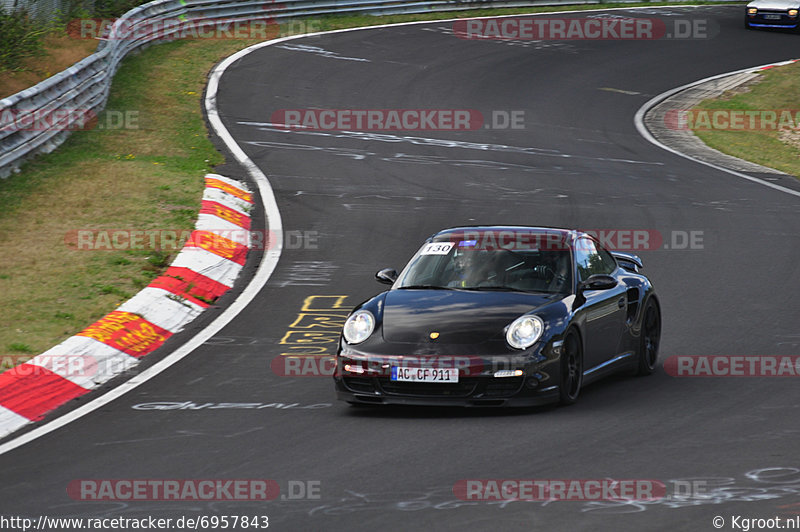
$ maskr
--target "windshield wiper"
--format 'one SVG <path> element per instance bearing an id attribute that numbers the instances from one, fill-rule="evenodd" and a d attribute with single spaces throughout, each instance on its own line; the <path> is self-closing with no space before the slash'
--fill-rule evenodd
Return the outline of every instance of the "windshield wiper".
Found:
<path id="1" fill-rule="evenodd" d="M 460 290 L 470 290 L 479 291 L 483 290 L 488 291 L 521 291 L 515 288 L 506 286 L 494 285 L 496 286 L 479 286 L 461 287 Z"/>
<path id="2" fill-rule="evenodd" d="M 494 285 L 496 286 L 479 286 L 458 288 L 461 290 L 476 291 L 509 291 L 527 293 L 553 294 L 554 293 L 546 290 L 532 290 L 522 289 L 506 286 Z"/>
<path id="3" fill-rule="evenodd" d="M 435 285 L 426 285 L 420 284 L 418 285 L 408 285 L 397 287 L 397 289 L 424 289 L 445 290 L 453 290 L 453 288 L 445 286 Z"/>

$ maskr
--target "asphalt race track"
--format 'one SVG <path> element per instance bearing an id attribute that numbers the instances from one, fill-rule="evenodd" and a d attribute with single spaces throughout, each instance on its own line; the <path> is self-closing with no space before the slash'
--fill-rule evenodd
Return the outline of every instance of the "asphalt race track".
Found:
<path id="1" fill-rule="evenodd" d="M 743 29 L 741 6 L 705 6 L 697 8 L 653 8 L 636 16 L 711 20 L 720 30 L 712 39 L 513 42 L 457 39 L 449 22 L 339 33 L 301 39 L 259 49 L 233 64 L 220 81 L 219 110 L 227 129 L 272 182 L 288 239 L 277 269 L 262 292 L 233 323 L 181 362 L 110 404 L 46 436 L 0 456 L 0 513 L 4 515 L 97 517 L 268 516 L 271 530 L 711 530 L 714 516 L 724 517 L 723 530 L 731 530 L 733 518 L 792 518 L 800 514 L 799 405 L 796 378 L 675 378 L 660 368 L 650 378 L 611 378 L 583 390 L 578 405 L 527 410 L 367 409 L 336 403 L 330 378 L 277 376 L 269 364 L 304 333 L 300 319 L 336 316 L 383 289 L 372 277 L 381 267 L 401 267 L 428 235 L 442 228 L 468 223 L 543 225 L 602 230 L 650 230 L 663 236 L 665 246 L 638 251 L 660 295 L 664 319 L 660 361 L 676 355 L 800 355 L 800 308 L 797 303 L 800 250 L 800 206 L 797 197 L 686 160 L 651 145 L 637 133 L 632 117 L 645 101 L 669 89 L 719 73 L 800 57 L 798 35 Z M 276 110 L 303 109 L 477 109 L 487 118 L 494 112 L 524 111 L 524 128 L 356 134 L 282 130 L 269 124 Z M 269 502 L 86 501 L 69 497 L 66 487 L 75 479 L 274 479 L 284 496 Z M 667 496 L 638 504 L 609 501 L 461 501 L 452 490 L 463 479 L 606 479 L 657 479 L 666 485 Z M 244 171 L 230 164 L 219 173 L 244 178 Z M 683 235 L 700 235 L 694 246 L 683 246 Z"/>

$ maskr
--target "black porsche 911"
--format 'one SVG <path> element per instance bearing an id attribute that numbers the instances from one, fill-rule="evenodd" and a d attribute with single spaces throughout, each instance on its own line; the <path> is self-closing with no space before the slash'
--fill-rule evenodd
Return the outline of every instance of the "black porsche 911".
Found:
<path id="1" fill-rule="evenodd" d="M 389 268 L 376 273 L 376 279 L 392 288 L 358 305 L 345 321 L 336 357 L 335 386 L 338 398 L 353 404 L 455 405 L 466 406 L 523 406 L 558 402 L 572 405 L 584 385 L 617 371 L 643 375 L 653 373 L 657 360 L 661 326 L 660 306 L 649 278 L 638 272 L 643 263 L 635 254 L 606 251 L 593 236 L 580 231 L 548 228 L 484 226 L 446 229 L 428 238 L 399 275 Z"/>

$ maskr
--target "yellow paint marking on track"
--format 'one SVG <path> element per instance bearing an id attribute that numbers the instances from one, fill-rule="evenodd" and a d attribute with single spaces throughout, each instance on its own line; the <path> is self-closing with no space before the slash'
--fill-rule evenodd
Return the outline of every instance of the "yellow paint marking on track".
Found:
<path id="1" fill-rule="evenodd" d="M 348 296 L 344 295 L 313 295 L 304 299 L 300 311 L 288 328 L 279 343 L 286 351 L 280 353 L 281 356 L 334 356 L 341 331 L 350 308 L 345 302 Z"/>

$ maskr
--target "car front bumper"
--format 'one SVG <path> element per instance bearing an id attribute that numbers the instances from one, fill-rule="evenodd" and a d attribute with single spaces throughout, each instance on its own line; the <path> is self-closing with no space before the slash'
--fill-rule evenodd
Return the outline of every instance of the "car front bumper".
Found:
<path id="1" fill-rule="evenodd" d="M 392 354 L 384 352 L 380 354 L 363 349 L 357 349 L 342 343 L 336 357 L 336 370 L 333 376 L 338 400 L 356 404 L 453 406 L 474 407 L 533 406 L 557 402 L 559 395 L 561 342 L 551 338 L 536 343 L 525 351 L 509 351 L 505 344 L 500 342 L 491 349 L 485 346 L 482 354 L 463 354 L 478 351 L 477 347 L 456 345 L 439 348 L 446 353 L 418 350 L 425 354 L 408 355 L 409 349 L 405 345 L 385 344 L 379 346 L 385 351 L 396 351 Z M 459 382 L 410 382 L 391 379 L 393 367 L 457 368 Z M 514 376 L 508 372 L 521 372 Z"/>
<path id="2" fill-rule="evenodd" d="M 784 12 L 760 12 L 753 16 L 746 14 L 746 21 L 749 26 L 755 28 L 776 28 L 793 29 L 797 28 L 800 21 L 800 17 L 789 17 L 788 13 Z"/>
<path id="3" fill-rule="evenodd" d="M 534 393 L 528 394 L 520 393 L 512 396 L 502 397 L 489 396 L 478 394 L 466 396 L 422 395 L 409 393 L 401 394 L 397 393 L 393 394 L 377 391 L 370 393 L 353 391 L 341 380 L 336 382 L 336 389 L 337 399 L 353 404 L 378 405 L 446 406 L 469 407 L 513 407 L 546 405 L 558 401 L 559 395 L 558 387 L 554 386 L 539 390 Z"/>
<path id="4" fill-rule="evenodd" d="M 370 357 L 372 371 L 356 374 L 344 370 L 353 359 L 339 360 L 334 380 L 338 399 L 352 403 L 365 404 L 428 405 L 478 407 L 527 406 L 547 404 L 558 400 L 558 375 L 551 375 L 551 370 L 556 364 L 547 364 L 545 360 L 524 365 L 511 363 L 506 359 L 501 362 L 473 357 L 469 359 L 473 364 L 468 366 L 460 366 L 458 383 L 392 381 L 389 375 L 391 365 L 382 360 L 375 364 L 375 357 Z M 522 368 L 523 374 L 518 376 L 494 376 L 498 368 L 508 369 L 510 363 L 517 369 Z"/>

